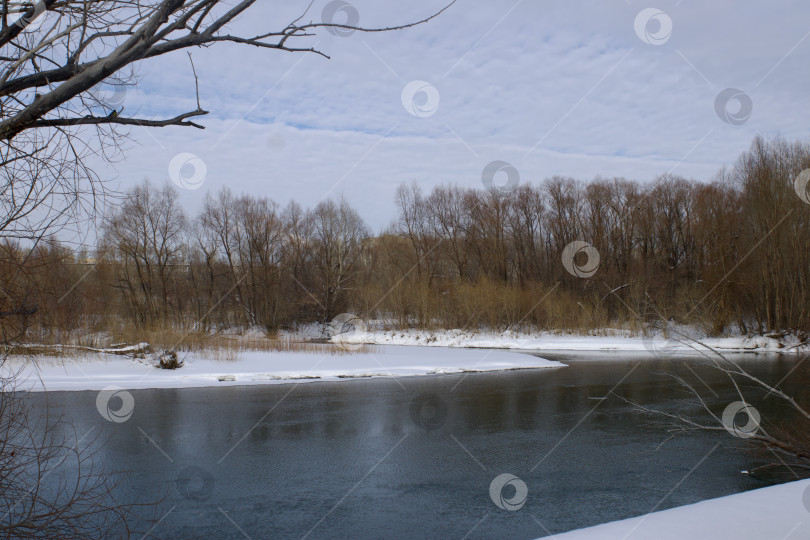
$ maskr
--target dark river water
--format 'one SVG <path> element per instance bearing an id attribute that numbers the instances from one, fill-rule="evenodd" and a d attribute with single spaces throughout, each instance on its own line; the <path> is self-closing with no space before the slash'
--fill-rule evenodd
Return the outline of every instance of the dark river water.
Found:
<path id="1" fill-rule="evenodd" d="M 135 406 L 131 417 L 120 424 L 103 419 L 96 408 L 97 392 L 55 392 L 31 395 L 35 407 L 48 404 L 52 416 L 60 413 L 79 437 L 105 439 L 93 461 L 107 470 L 126 471 L 115 494 L 122 501 L 164 498 L 150 536 L 164 538 L 535 538 L 794 479 L 790 474 L 753 478 L 740 472 L 763 463 L 767 459 L 727 432 L 692 432 L 670 439 L 670 421 L 641 411 L 617 396 L 651 407 L 709 421 L 698 404 L 671 375 L 676 373 L 692 381 L 718 415 L 737 397 L 727 378 L 691 360 L 658 360 L 642 362 L 613 354 L 608 357 L 558 357 L 570 367 L 496 373 L 217 388 L 131 391 Z M 807 387 L 798 370 L 790 373 L 800 358 L 758 355 L 742 362 L 747 369 L 772 382 L 785 378 L 784 388 Z M 751 391 L 749 400 L 766 420 L 791 421 L 776 399 Z M 490 494 L 491 482 L 504 472 L 518 477 L 498 491 L 508 501 L 526 502 L 518 509 L 500 508 Z"/>

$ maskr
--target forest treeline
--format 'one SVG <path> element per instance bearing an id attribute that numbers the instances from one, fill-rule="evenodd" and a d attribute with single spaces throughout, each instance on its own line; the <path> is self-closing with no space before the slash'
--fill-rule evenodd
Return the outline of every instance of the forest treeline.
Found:
<path id="1" fill-rule="evenodd" d="M 587 330 L 619 325 L 639 330 L 652 321 L 663 319 L 699 325 L 711 334 L 732 330 L 755 332 L 810 329 L 810 207 L 806 186 L 795 180 L 810 164 L 810 144 L 758 137 L 730 170 L 721 171 L 710 184 L 665 174 L 647 185 L 617 177 L 584 183 L 561 176 L 508 189 L 441 186 L 425 193 L 416 185 L 401 185 L 396 194 L 397 220 L 381 234 L 372 237 L 359 212 L 343 198 L 325 200 L 309 211 L 294 202 L 281 206 L 270 198 L 235 194 L 227 189 L 208 195 L 198 215 L 186 214 L 173 187 L 143 183 L 129 190 L 104 218 L 95 252 L 76 253 L 54 240 L 40 242 L 33 250 L 7 240 L 0 245 L 0 272 L 7 295 L 0 299 L 0 321 L 6 334 L 25 331 L 30 339 L 59 339 L 108 332 L 167 327 L 203 332 L 256 325 L 273 330 L 315 321 L 328 321 L 343 311 L 386 321 L 393 327 Z"/>

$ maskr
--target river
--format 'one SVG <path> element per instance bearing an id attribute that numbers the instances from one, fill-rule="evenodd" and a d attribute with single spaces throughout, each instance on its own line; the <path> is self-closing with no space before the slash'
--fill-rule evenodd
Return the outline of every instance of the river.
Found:
<path id="1" fill-rule="evenodd" d="M 90 440 L 103 438 L 93 461 L 107 470 L 126 471 L 115 494 L 122 501 L 163 498 L 151 535 L 163 538 L 535 538 L 751 489 L 792 478 L 779 476 L 753 478 L 740 472 L 765 462 L 765 457 L 749 450 L 744 441 L 725 432 L 682 434 L 670 440 L 671 421 L 639 410 L 618 396 L 671 413 L 706 419 L 692 395 L 671 376 L 677 374 L 692 380 L 718 414 L 737 397 L 727 378 L 690 360 L 664 359 L 643 361 L 615 354 L 547 356 L 564 361 L 569 367 L 492 373 L 218 388 L 132 390 L 135 406 L 131 418 L 121 423 L 105 421 L 96 408 L 97 392 L 55 392 L 30 394 L 35 408 L 48 404 L 50 417 L 64 416 L 59 428 Z M 787 389 L 807 386 L 799 371 L 789 373 L 800 358 L 756 355 L 742 362 L 747 369 L 770 381 L 784 380 Z M 502 473 L 517 476 L 500 491 L 507 501 L 523 502 L 520 483 L 525 484 L 525 503 L 518 509 L 500 508 L 490 494 L 491 482 Z M 751 401 L 766 420 L 790 420 L 775 398 L 753 393 Z"/>

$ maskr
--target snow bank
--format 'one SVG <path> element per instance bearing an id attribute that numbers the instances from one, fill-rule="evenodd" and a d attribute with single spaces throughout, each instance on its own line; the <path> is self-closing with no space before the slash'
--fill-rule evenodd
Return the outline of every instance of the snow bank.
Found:
<path id="1" fill-rule="evenodd" d="M 705 501 L 633 518 L 555 535 L 554 540 L 672 540 L 695 539 L 730 540 L 802 540 L 810 538 L 810 480 L 802 480 Z"/>
<path id="2" fill-rule="evenodd" d="M 581 335 L 546 332 L 527 334 L 509 331 L 497 332 L 453 330 L 428 331 L 415 329 L 391 331 L 371 330 L 340 336 L 343 341 L 353 343 L 432 346 L 436 347 L 495 348 L 541 351 L 601 351 L 634 352 L 657 354 L 697 354 L 701 351 L 706 352 L 710 348 L 723 352 L 777 352 L 790 353 L 803 352 L 807 349 L 800 346 L 795 337 L 780 338 L 757 336 L 745 336 L 714 338 L 701 337 L 692 331 L 667 339 L 660 335 L 644 337 L 634 336 L 628 331 L 607 329 L 598 333 L 604 335 Z M 689 334 L 690 340 L 681 336 Z"/>
<path id="3" fill-rule="evenodd" d="M 557 367 L 565 367 L 562 363 L 515 352 L 453 349 L 440 350 L 423 347 L 377 347 L 373 352 L 338 354 L 303 352 L 273 352 L 257 351 L 241 352 L 235 361 L 216 361 L 197 355 L 177 356 L 185 362 L 184 366 L 175 370 L 158 369 L 141 361 L 111 355 L 78 359 L 42 358 L 37 361 L 38 368 L 21 360 L 8 359 L 3 370 L 22 370 L 20 389 L 36 390 L 94 390 L 113 385 L 128 389 L 247 385 L 322 380 L 343 380 L 373 377 L 393 377 Z"/>

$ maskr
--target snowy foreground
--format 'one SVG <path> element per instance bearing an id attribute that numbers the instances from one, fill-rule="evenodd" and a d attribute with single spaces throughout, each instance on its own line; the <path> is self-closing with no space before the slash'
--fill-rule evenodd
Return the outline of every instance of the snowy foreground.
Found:
<path id="1" fill-rule="evenodd" d="M 716 540 L 804 540 L 810 538 L 810 480 L 802 480 L 705 501 L 625 520 L 608 523 L 553 536 L 555 540 Z"/>
<path id="2" fill-rule="evenodd" d="M 40 390 L 99 390 L 111 385 L 129 389 L 219 386 L 301 382 L 321 380 L 352 380 L 357 378 L 429 375 L 468 372 L 479 372 L 537 368 L 564 367 L 562 363 L 515 352 L 453 349 L 440 350 L 423 347 L 376 347 L 370 352 L 335 354 L 311 352 L 275 352 L 257 351 L 241 352 L 235 361 L 214 360 L 192 354 L 183 358 L 185 365 L 175 370 L 158 369 L 139 360 L 113 355 L 94 355 L 77 358 L 39 358 L 37 370 L 29 363 L 9 361 L 3 369 L 22 369 L 19 389 Z"/>
<path id="3" fill-rule="evenodd" d="M 648 354 L 699 354 L 714 350 L 721 352 L 776 352 L 789 353 L 806 352 L 806 348 L 793 336 L 781 338 L 758 336 L 741 336 L 706 338 L 692 328 L 677 328 L 667 339 L 661 334 L 644 337 L 635 335 L 628 331 L 608 329 L 602 331 L 597 335 L 581 335 L 547 332 L 528 334 L 509 331 L 498 332 L 455 330 L 426 331 L 409 329 L 392 331 L 372 329 L 344 334 L 341 339 L 349 343 L 357 343 L 467 348 L 496 348 L 541 351 L 595 351 L 636 352 Z"/>

